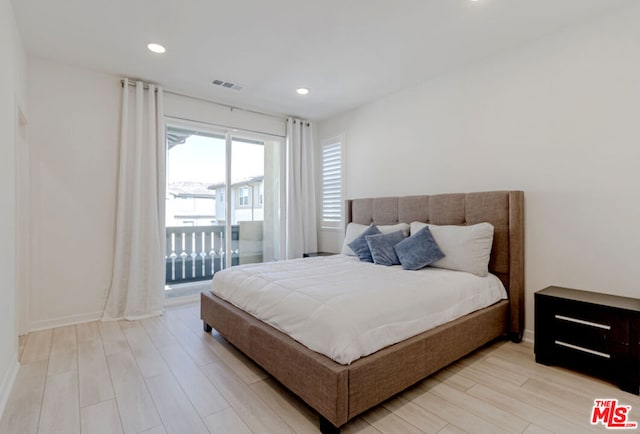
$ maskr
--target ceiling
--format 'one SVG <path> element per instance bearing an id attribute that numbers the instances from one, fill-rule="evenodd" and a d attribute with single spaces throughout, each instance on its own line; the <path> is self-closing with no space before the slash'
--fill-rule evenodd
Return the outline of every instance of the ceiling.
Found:
<path id="1" fill-rule="evenodd" d="M 414 0 L 133 0 L 12 0 L 18 25 L 29 53 L 36 56 L 114 74 L 156 82 L 169 89 L 246 108 L 313 119 L 326 118 L 499 52 L 513 48 L 633 2 L 629 0 Z M 151 54 L 146 47 L 149 42 L 162 43 L 168 51 L 163 55 Z M 211 85 L 217 79 L 236 83 L 244 87 L 239 91 Z M 311 93 L 304 97 L 296 94 L 295 89 L 301 86 L 311 88 Z"/>

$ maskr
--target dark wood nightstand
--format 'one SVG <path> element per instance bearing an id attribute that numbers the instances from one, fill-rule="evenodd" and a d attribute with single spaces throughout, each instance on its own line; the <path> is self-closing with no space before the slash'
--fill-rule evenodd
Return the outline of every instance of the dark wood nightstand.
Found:
<path id="1" fill-rule="evenodd" d="M 305 258 L 323 256 L 330 256 L 335 255 L 335 253 L 325 252 L 313 252 L 311 253 L 304 253 L 303 256 Z"/>
<path id="2" fill-rule="evenodd" d="M 636 394 L 640 392 L 640 300 L 637 299 L 551 286 L 535 293 L 535 354 L 537 362 L 547 365 L 560 365 L 615 382 L 623 390 Z"/>

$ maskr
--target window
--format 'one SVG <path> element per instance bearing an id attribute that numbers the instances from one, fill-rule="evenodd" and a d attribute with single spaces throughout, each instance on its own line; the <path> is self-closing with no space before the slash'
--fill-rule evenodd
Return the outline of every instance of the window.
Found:
<path id="1" fill-rule="evenodd" d="M 239 205 L 242 206 L 247 206 L 249 203 L 249 188 L 247 187 L 241 187 L 239 191 Z"/>
<path id="2" fill-rule="evenodd" d="M 322 166 L 321 174 L 322 178 L 321 207 L 321 227 L 324 229 L 333 229 L 340 228 L 343 220 L 343 143 L 341 136 L 324 142 L 321 148 L 321 162 Z"/>

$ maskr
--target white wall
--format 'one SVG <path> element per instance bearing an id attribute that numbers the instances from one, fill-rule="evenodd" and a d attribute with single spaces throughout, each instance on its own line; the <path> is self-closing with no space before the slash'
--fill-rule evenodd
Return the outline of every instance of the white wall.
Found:
<path id="1" fill-rule="evenodd" d="M 31 204 L 33 248 L 31 269 L 30 328 L 35 329 L 94 319 L 100 317 L 110 283 L 113 261 L 121 87 L 119 77 L 55 63 L 32 57 L 29 63 L 29 106 L 34 109 L 30 112 Z"/>
<path id="2" fill-rule="evenodd" d="M 338 117 L 319 123 L 318 140 L 346 133 L 346 198 L 511 189 L 524 189 L 526 206 L 526 329 L 533 330 L 533 292 L 552 284 L 638 297 L 640 277 L 640 179 L 638 166 L 640 158 L 640 5 L 636 4 L 619 12 L 565 31 L 559 34 L 392 95 Z M 336 248 L 340 241 L 325 232 L 320 250 Z"/>
<path id="3" fill-rule="evenodd" d="M 233 110 L 227 107 L 204 100 L 182 96 L 167 91 L 164 96 L 165 111 L 165 115 L 169 117 L 173 117 L 177 119 L 207 123 L 217 126 L 228 128 L 235 128 L 279 136 L 286 136 L 286 120 L 280 116 L 265 115 L 243 110 Z"/>
<path id="4" fill-rule="evenodd" d="M 31 199 L 30 203 L 32 248 L 30 310 L 28 323 L 31 330 L 97 319 L 101 316 L 111 279 L 114 249 L 121 92 L 120 77 L 31 57 L 29 63 L 29 104 L 32 108 L 29 119 Z M 285 120 L 236 110 L 232 111 L 207 102 L 165 93 L 165 113 L 169 116 L 281 135 L 287 130 Z"/>
<path id="5" fill-rule="evenodd" d="M 2 251 L 0 266 L 0 415 L 3 410 L 18 368 L 17 357 L 16 290 L 17 273 L 16 258 L 16 139 L 19 134 L 17 126 L 19 111 L 26 116 L 26 55 L 17 28 L 10 0 L 0 0 L 0 133 L 0 215 L 0 244 Z"/>

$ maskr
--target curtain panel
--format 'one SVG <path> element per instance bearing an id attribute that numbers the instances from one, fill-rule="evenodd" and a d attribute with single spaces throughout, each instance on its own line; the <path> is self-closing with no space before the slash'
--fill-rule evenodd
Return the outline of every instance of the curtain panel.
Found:
<path id="1" fill-rule="evenodd" d="M 288 118 L 287 124 L 286 153 L 287 157 L 286 206 L 286 259 L 301 258 L 303 254 L 317 251 L 317 237 L 315 184 L 314 143 L 312 126 L 310 122 L 298 119 Z"/>
<path id="2" fill-rule="evenodd" d="M 137 81 L 134 89 L 125 78 L 123 85 L 116 226 L 114 262 L 111 285 L 108 291 L 102 320 L 128 319 L 133 320 L 162 314 L 164 299 L 165 254 L 164 215 L 165 183 L 165 153 L 163 95 L 162 89 L 149 84 L 146 90 L 144 83 Z"/>

